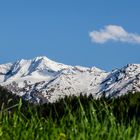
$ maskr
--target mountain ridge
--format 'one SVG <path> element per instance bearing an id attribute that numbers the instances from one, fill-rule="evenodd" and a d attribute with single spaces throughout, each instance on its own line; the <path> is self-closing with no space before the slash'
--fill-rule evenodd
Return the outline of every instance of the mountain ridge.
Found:
<path id="1" fill-rule="evenodd" d="M 97 68 L 95 66 L 90 68 L 86 67 L 65 65 L 65 64 L 55 62 L 44 56 L 40 56 L 33 59 L 27 60 L 24 59 L 16 61 L 15 63 L 9 63 L 0 65 L 0 85 L 5 87 L 12 92 L 12 93 L 22 97 L 24 99 L 34 103 L 40 103 L 55 102 L 61 98 L 63 98 L 66 96 L 79 96 L 80 94 L 87 95 L 87 96 L 91 95 L 95 98 L 99 98 L 103 96 L 108 97 L 116 97 L 124 95 L 129 92 L 140 92 L 140 64 L 129 64 L 120 69 L 116 69 L 110 72 L 105 71 Z"/>

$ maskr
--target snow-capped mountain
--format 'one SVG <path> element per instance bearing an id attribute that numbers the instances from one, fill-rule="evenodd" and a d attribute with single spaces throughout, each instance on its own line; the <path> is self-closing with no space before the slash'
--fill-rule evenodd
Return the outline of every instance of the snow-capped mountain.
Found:
<path id="1" fill-rule="evenodd" d="M 120 69 L 117 69 L 111 72 L 106 72 L 95 67 L 90 68 L 78 66 L 72 66 L 66 65 L 59 63 L 53 61 L 44 56 L 42 57 L 37 57 L 31 60 L 22 60 L 12 63 L 4 64 L 0 65 L 0 85 L 9 89 L 12 93 L 22 97 L 24 99 L 34 103 L 39 103 L 54 102 L 61 98 L 72 95 L 79 96 L 80 94 L 87 95 L 87 96 L 91 95 L 95 98 L 99 98 L 103 96 L 110 97 L 115 97 L 123 95 L 129 92 L 135 92 L 140 91 L 140 64 L 130 64 Z"/>

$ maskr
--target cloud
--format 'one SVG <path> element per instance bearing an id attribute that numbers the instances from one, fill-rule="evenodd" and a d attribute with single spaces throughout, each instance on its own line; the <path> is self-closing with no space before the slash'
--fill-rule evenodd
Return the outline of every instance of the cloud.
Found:
<path id="1" fill-rule="evenodd" d="M 89 33 L 89 35 L 92 41 L 93 42 L 102 44 L 112 40 L 115 41 L 124 42 L 131 43 L 135 43 L 140 44 L 140 35 L 138 35 L 134 33 L 130 33 L 126 31 L 123 27 L 115 25 L 107 25 L 109 26 L 105 26 L 104 29 L 102 29 L 98 31 L 93 31 Z"/>

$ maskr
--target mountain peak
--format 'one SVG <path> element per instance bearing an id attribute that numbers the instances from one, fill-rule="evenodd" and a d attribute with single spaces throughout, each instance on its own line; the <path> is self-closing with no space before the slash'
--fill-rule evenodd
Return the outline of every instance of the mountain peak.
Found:
<path id="1" fill-rule="evenodd" d="M 41 60 L 51 61 L 53 60 L 51 60 L 47 57 L 45 56 L 38 56 L 33 59 L 34 60 L 36 61 Z"/>

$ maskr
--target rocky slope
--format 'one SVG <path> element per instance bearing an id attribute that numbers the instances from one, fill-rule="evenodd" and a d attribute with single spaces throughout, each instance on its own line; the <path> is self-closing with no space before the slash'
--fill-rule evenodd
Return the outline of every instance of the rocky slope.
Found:
<path id="1" fill-rule="evenodd" d="M 100 98 L 101 96 L 110 97 L 117 97 L 125 94 L 129 92 L 135 92 L 140 91 L 140 64 L 130 64 L 120 69 L 117 69 L 111 72 L 106 72 L 95 67 L 89 68 L 78 66 L 72 66 L 66 65 L 59 63 L 53 61 L 44 56 L 42 57 L 37 57 L 31 60 L 22 60 L 12 63 L 4 64 L 0 65 L 0 85 L 8 88 L 12 93 L 20 96 L 24 99 L 34 103 L 38 103 L 55 102 L 60 98 L 64 98 L 65 96 L 69 96 L 73 95 L 78 96 L 81 94 L 89 96 L 90 94 L 95 98 Z"/>

